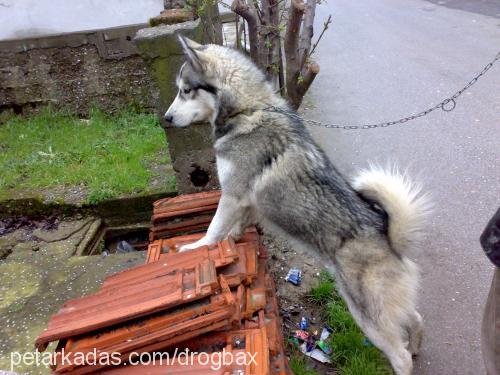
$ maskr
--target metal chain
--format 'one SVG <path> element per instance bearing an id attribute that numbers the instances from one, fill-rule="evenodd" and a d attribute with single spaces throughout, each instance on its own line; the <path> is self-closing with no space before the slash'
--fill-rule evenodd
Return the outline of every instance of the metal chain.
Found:
<path id="1" fill-rule="evenodd" d="M 288 111 L 279 107 L 271 106 L 263 109 L 264 111 L 280 113 L 301 121 L 317 126 L 334 129 L 344 129 L 349 130 L 364 129 L 383 128 L 398 124 L 402 124 L 415 119 L 425 116 L 439 108 L 446 112 L 450 112 L 454 110 L 456 106 L 456 99 L 477 82 L 500 58 L 500 51 L 491 62 L 489 62 L 482 70 L 482 71 L 466 84 L 462 89 L 458 91 L 450 97 L 445 99 L 431 108 L 422 111 L 397 120 L 373 124 L 351 125 L 344 125 L 323 123 L 319 121 L 304 118 L 295 112 Z"/>

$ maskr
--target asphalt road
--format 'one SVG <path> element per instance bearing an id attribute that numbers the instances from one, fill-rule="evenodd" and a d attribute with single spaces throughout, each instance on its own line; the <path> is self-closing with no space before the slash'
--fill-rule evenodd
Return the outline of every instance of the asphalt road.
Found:
<path id="1" fill-rule="evenodd" d="M 419 308 L 424 317 L 426 330 L 422 351 L 415 363 L 415 374 L 484 374 L 480 345 L 480 320 L 493 269 L 483 254 L 478 242 L 478 238 L 487 221 L 500 204 L 500 60 L 488 74 L 460 98 L 454 111 L 449 113 L 437 111 L 421 119 L 387 129 L 346 131 L 311 128 L 313 134 L 339 168 L 348 175 L 371 161 L 393 161 L 406 168 L 423 183 L 435 201 L 435 212 L 429 224 L 429 235 L 422 250 L 414 255 L 422 270 L 422 286 Z M 323 20 L 331 13 L 334 21 L 317 50 L 316 57 L 322 68 L 305 103 L 307 117 L 342 124 L 370 123 L 397 119 L 432 106 L 459 89 L 500 51 L 500 2 L 490 0 L 476 1 L 368 0 L 331 0 L 318 7 L 316 31 L 318 35 Z"/>

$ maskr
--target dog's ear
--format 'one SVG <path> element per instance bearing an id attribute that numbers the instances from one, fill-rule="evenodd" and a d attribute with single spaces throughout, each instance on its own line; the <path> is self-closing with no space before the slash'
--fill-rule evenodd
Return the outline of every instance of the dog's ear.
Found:
<path id="1" fill-rule="evenodd" d="M 181 45 L 187 57 L 188 61 L 196 71 L 201 72 L 204 70 L 204 65 L 202 59 L 199 57 L 201 56 L 200 51 L 203 46 L 194 41 L 179 34 L 178 33 L 178 38 Z"/>

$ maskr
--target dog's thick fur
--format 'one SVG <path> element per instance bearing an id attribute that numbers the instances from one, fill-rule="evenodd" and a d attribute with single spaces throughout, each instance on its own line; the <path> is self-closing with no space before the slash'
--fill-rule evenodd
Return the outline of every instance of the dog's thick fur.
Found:
<path id="1" fill-rule="evenodd" d="M 179 93 L 164 117 L 173 125 L 182 127 L 198 121 L 210 121 L 214 129 L 216 159 L 222 194 L 218 209 L 205 237 L 195 243 L 184 246 L 182 250 L 188 250 L 224 239 L 228 234 L 238 238 L 247 225 L 255 223 L 284 236 L 299 248 L 317 252 L 326 264 L 331 264 L 339 290 L 358 324 L 371 341 L 387 355 L 397 374 L 406 375 L 412 373 L 412 355 L 418 352 L 422 336 L 422 319 L 415 307 L 418 278 L 417 266 L 405 255 L 418 241 L 428 201 L 419 195 L 419 189 L 411 184 L 407 177 L 394 170 L 373 167 L 360 173 L 351 184 L 344 179 L 317 145 L 301 122 L 284 114 L 262 110 L 272 105 L 290 111 L 285 101 L 275 93 L 255 65 L 238 51 L 215 45 L 201 45 L 180 36 L 187 58 L 178 75 Z"/>

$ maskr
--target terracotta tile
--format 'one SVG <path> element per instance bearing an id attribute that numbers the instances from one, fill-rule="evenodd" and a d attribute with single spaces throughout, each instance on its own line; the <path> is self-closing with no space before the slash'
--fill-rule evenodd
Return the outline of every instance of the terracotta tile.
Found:
<path id="1" fill-rule="evenodd" d="M 236 315 L 235 310 L 241 305 L 234 297 L 225 281 L 222 278 L 220 283 L 224 285 L 222 293 L 190 305 L 181 307 L 123 324 L 119 328 L 105 329 L 101 330 L 96 334 L 81 336 L 67 342 L 64 348 L 65 353 L 90 353 L 94 351 L 98 353 L 120 353 L 122 359 L 126 359 L 130 353 L 135 352 L 140 353 L 163 349 L 216 329 L 229 328 Z M 69 371 L 73 374 L 81 374 L 95 371 L 104 366 L 73 366 L 68 363 L 59 363 L 55 372 L 60 373 Z M 71 355 L 68 362 L 73 362 Z"/>
<path id="2" fill-rule="evenodd" d="M 207 206 L 213 204 L 218 204 L 221 194 L 221 190 L 215 190 L 213 191 L 196 193 L 192 194 L 179 195 L 175 197 L 170 198 L 166 198 L 158 200 L 153 203 L 153 207 L 155 210 L 159 210 L 182 211 L 185 207 L 190 208 L 203 206 Z"/>
<path id="3" fill-rule="evenodd" d="M 148 255 L 148 261 L 160 260 L 164 262 L 180 262 L 189 258 L 196 259 L 200 256 L 199 253 L 207 249 L 209 258 L 215 262 L 216 268 L 233 263 L 238 258 L 239 254 L 234 240 L 230 237 L 216 244 L 206 246 L 196 249 L 179 253 L 180 246 L 194 242 L 203 237 L 204 233 L 197 234 L 192 234 L 154 241 L 150 246 L 155 247 L 152 251 L 155 255 L 155 257 Z"/>
<path id="4" fill-rule="evenodd" d="M 214 215 L 221 195 L 220 191 L 213 191 L 187 195 L 183 195 L 172 198 L 167 198 L 154 202 L 152 221 L 152 227 L 150 235 L 150 241 L 173 236 L 178 235 L 206 230 Z"/>
<path id="5" fill-rule="evenodd" d="M 57 351 L 69 353 L 88 353 L 95 349 L 99 352 L 120 352 L 124 360 L 132 352 L 144 353 L 172 351 L 176 348 L 185 348 L 211 353 L 225 349 L 235 353 L 243 351 L 258 352 L 257 364 L 242 367 L 228 366 L 215 371 L 195 357 L 193 366 L 167 365 L 133 366 L 104 369 L 100 366 L 73 366 L 59 362 L 56 373 L 84 374 L 93 372 L 116 374 L 234 374 L 237 369 L 248 375 L 291 374 L 284 353 L 284 345 L 274 283 L 267 270 L 267 253 L 255 228 L 249 228 L 237 243 L 230 238 L 220 243 L 185 252 L 178 253 L 179 245 L 196 241 L 203 236 L 215 212 L 221 193 L 217 191 L 164 199 L 154 203 L 153 226 L 146 264 L 108 277 L 99 291 L 93 295 L 67 302 L 59 312 L 51 318 L 48 328 L 37 339 L 36 346 L 43 350 L 49 342 L 59 340 Z"/>
<path id="6" fill-rule="evenodd" d="M 243 375 L 266 375 L 277 374 L 270 367 L 270 362 L 268 356 L 268 344 L 266 328 L 262 328 L 247 330 L 231 331 L 213 335 L 212 343 L 216 341 L 225 346 L 225 351 L 230 352 L 235 356 L 239 353 L 250 353 L 256 357 L 254 361 L 248 360 L 249 365 L 238 365 L 234 363 L 230 365 L 224 366 L 220 369 L 213 369 L 211 363 L 205 364 L 203 359 L 202 364 L 199 354 L 194 356 L 193 365 L 169 364 L 161 364 L 138 366 L 126 366 L 114 368 L 101 372 L 104 374 L 116 375 L 141 373 L 150 374 L 232 374 L 237 374 L 239 369 Z M 219 352 L 206 350 L 207 353 Z"/>
<path id="7" fill-rule="evenodd" d="M 121 273 L 125 281 L 119 285 L 106 287 L 95 294 L 66 303 L 60 311 L 50 319 L 48 327 L 36 340 L 36 347 L 43 351 L 49 342 L 89 332 L 123 322 L 211 295 L 219 288 L 216 275 L 214 262 L 207 259 L 191 268 L 172 270 L 160 274 L 151 279 L 147 277 L 149 268 L 154 268 L 155 263 L 150 264 L 143 268 L 144 274 L 144 280 L 135 280 L 131 284 L 125 279 L 126 271 Z"/>

